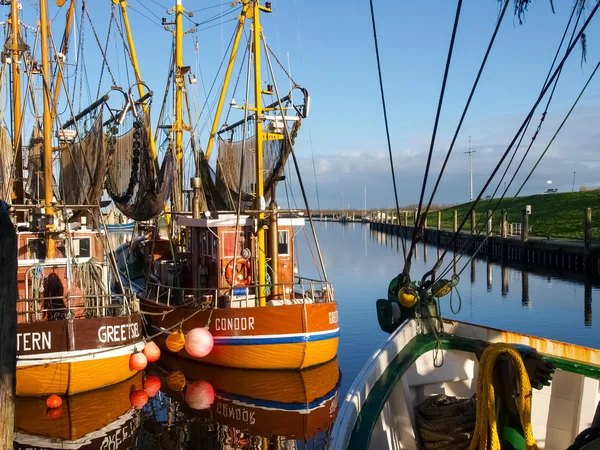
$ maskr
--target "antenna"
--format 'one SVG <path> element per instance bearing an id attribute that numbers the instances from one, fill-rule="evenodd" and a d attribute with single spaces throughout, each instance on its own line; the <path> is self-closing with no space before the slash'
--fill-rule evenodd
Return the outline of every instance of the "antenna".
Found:
<path id="1" fill-rule="evenodd" d="M 472 153 L 474 153 L 477 151 L 472 151 L 471 148 L 471 136 L 469 136 L 469 151 L 463 152 L 465 154 L 469 154 L 469 166 L 470 186 L 470 201 L 473 201 L 473 186 L 472 165 Z"/>

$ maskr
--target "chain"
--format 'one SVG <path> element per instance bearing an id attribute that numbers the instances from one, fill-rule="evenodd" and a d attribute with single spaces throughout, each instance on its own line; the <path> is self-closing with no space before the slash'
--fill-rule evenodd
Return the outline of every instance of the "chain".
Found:
<path id="1" fill-rule="evenodd" d="M 130 177 L 127 189 L 124 194 L 118 194 L 112 190 L 110 180 L 110 174 L 106 180 L 106 189 L 113 200 L 117 203 L 126 203 L 130 201 L 133 195 L 134 190 L 139 181 L 139 176 L 138 174 L 140 162 L 140 156 L 142 144 L 141 139 L 147 132 L 142 126 L 142 120 L 138 117 L 133 123 L 134 132 L 133 133 L 134 143 L 133 141 L 132 163 Z M 109 132 L 109 152 L 107 168 L 109 166 L 115 151 L 117 127 L 113 127 Z"/>
<path id="2" fill-rule="evenodd" d="M 265 45 L 270 54 L 271 54 L 277 63 L 289 79 L 293 84 L 293 85 L 297 85 L 297 84 L 293 79 L 286 69 L 279 60 L 275 54 L 269 46 L 268 46 L 265 41 Z"/>
<path id="3" fill-rule="evenodd" d="M 117 85 L 115 78 L 111 70 L 105 53 L 103 49 L 99 39 L 92 21 L 84 2 L 83 9 L 87 16 L 92 30 L 98 46 L 102 55 L 108 71 L 111 77 L 111 78 L 113 85 Z"/>

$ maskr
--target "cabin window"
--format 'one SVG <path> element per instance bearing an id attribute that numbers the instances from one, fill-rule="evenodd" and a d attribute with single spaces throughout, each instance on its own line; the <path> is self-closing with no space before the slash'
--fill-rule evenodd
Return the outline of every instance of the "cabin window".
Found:
<path id="1" fill-rule="evenodd" d="M 88 237 L 84 238 L 79 238 L 73 239 L 73 249 L 74 257 L 78 257 L 83 258 L 91 257 L 91 239 Z"/>
<path id="2" fill-rule="evenodd" d="M 206 231 L 202 231 L 201 234 L 201 255 L 203 255 L 204 256 L 208 254 L 208 247 L 207 236 Z"/>
<path id="3" fill-rule="evenodd" d="M 278 231 L 278 254 L 282 256 L 287 256 L 290 254 L 289 249 L 289 232 L 288 230 L 284 230 L 282 231 Z"/>
<path id="4" fill-rule="evenodd" d="M 27 259 L 44 259 L 46 256 L 46 244 L 44 239 L 39 239 L 36 238 L 32 239 L 27 239 Z"/>
<path id="5" fill-rule="evenodd" d="M 245 248 L 245 240 L 242 231 L 237 231 L 237 249 L 236 246 L 236 231 L 224 231 L 222 235 L 223 239 L 222 240 L 223 255 L 221 256 L 224 258 L 233 258 L 234 254 L 234 250 L 237 250 L 237 256 L 241 256 L 242 249 Z"/>

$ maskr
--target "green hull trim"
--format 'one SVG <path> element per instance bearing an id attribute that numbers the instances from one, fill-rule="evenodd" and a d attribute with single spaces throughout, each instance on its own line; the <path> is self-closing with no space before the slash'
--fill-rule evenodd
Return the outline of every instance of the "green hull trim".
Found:
<path id="1" fill-rule="evenodd" d="M 389 365 L 371 390 L 358 415 L 349 440 L 348 449 L 363 450 L 369 448 L 372 433 L 379 417 L 389 397 L 398 383 L 412 365 L 417 361 L 419 357 L 436 348 L 436 339 L 431 335 L 418 335 L 407 344 L 402 349 Z M 582 375 L 589 378 L 600 379 L 600 367 L 576 361 L 546 355 L 542 355 L 544 359 L 555 365 L 557 369 Z M 474 353 L 476 341 L 474 340 L 446 334 L 441 334 L 440 339 L 441 348 L 445 350 L 455 350 Z"/>

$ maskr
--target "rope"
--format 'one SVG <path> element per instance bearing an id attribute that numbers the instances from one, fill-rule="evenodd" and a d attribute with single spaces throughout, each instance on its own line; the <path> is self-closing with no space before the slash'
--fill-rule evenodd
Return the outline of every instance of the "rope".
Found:
<path id="1" fill-rule="evenodd" d="M 476 419 L 476 402 L 475 398 L 452 397 L 444 395 L 435 395 L 429 397 L 414 409 L 422 446 L 427 450 L 468 450 L 475 429 Z"/>
<path id="2" fill-rule="evenodd" d="M 497 429 L 496 418 L 495 392 L 493 384 L 494 368 L 496 361 L 504 354 L 508 354 L 514 363 L 516 376 L 517 376 L 521 391 L 516 400 L 516 404 L 524 434 L 527 450 L 539 450 L 532 433 L 531 416 L 531 404 L 532 390 L 530 380 L 521 356 L 517 350 L 509 344 L 495 343 L 487 347 L 480 360 L 479 369 L 479 376 L 477 388 L 477 394 L 478 404 L 475 431 L 469 450 L 477 450 L 481 449 L 500 450 L 500 442 Z"/>
<path id="3" fill-rule="evenodd" d="M 385 127 L 387 140 L 388 151 L 391 169 L 392 180 L 395 198 L 396 210 L 398 218 L 400 218 L 400 212 L 397 186 L 394 167 L 393 158 L 387 113 L 381 68 L 375 19 L 373 5 L 373 0 L 370 0 L 370 7 L 374 40 L 377 64 L 380 89 Z M 406 238 L 404 233 L 402 233 L 402 244 L 405 267 L 407 263 L 406 242 Z"/>
<path id="4" fill-rule="evenodd" d="M 86 15 L 90 24 L 93 33 L 103 58 L 104 62 L 109 73 L 110 74 L 113 85 L 117 85 L 115 78 L 110 68 L 106 55 L 105 51 L 104 51 L 90 16 L 85 2 L 84 3 L 82 8 Z M 112 19 L 111 22 L 112 24 Z"/>

